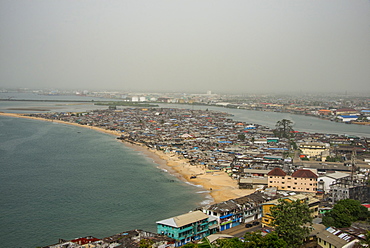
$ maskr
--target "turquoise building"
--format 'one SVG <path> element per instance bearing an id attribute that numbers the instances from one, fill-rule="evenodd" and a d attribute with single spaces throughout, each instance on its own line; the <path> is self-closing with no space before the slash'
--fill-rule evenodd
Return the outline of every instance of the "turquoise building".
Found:
<path id="1" fill-rule="evenodd" d="M 157 226 L 157 233 L 165 235 L 176 240 L 175 246 L 178 247 L 183 245 L 192 241 L 199 240 L 209 235 L 217 232 L 217 219 L 213 217 L 209 216 L 204 213 L 200 211 L 195 211 L 167 219 L 156 222 Z"/>

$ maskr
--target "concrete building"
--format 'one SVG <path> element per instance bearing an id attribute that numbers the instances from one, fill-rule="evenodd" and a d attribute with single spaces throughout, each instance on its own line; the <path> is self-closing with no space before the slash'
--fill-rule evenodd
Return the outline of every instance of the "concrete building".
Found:
<path id="1" fill-rule="evenodd" d="M 328 151 L 330 145 L 328 144 L 317 142 L 304 142 L 306 143 L 301 143 L 299 146 L 299 148 L 302 152 L 302 154 L 306 155 L 309 157 L 321 157 L 321 156 L 324 151 Z"/>
<path id="2" fill-rule="evenodd" d="M 290 201 L 290 202 L 299 200 L 303 202 L 304 201 L 306 201 L 310 209 L 314 210 L 313 211 L 312 215 L 317 217 L 318 213 L 318 207 L 320 202 L 316 197 L 315 199 L 314 194 L 295 194 L 293 195 L 289 195 L 280 199 L 288 201 Z M 279 204 L 279 199 L 276 199 L 262 204 L 262 226 L 265 227 L 272 227 L 272 223 L 274 219 L 271 215 L 271 208 L 272 208 Z"/>
<path id="3" fill-rule="evenodd" d="M 268 178 L 268 187 L 275 187 L 279 190 L 286 190 L 286 186 L 285 183 L 286 179 L 284 178 L 288 175 L 282 169 L 278 168 L 274 168 L 267 174 Z M 291 176 L 290 179 L 291 181 Z"/>
<path id="4" fill-rule="evenodd" d="M 348 177 L 345 177 L 337 179 L 330 185 L 331 201 L 333 204 L 340 200 L 345 199 L 351 199 L 360 201 L 361 203 L 370 202 L 370 187 L 366 184 L 366 180 L 362 179 Z"/>
<path id="5" fill-rule="evenodd" d="M 237 204 L 234 200 L 230 200 L 214 204 L 203 208 L 203 212 L 207 214 L 209 216 L 211 216 L 217 219 L 217 222 L 219 231 L 222 231 L 241 224 L 242 222 L 243 224 L 243 210 L 242 206 Z"/>
<path id="6" fill-rule="evenodd" d="M 257 220 L 257 219 L 261 218 L 262 214 L 261 204 L 274 199 L 278 199 L 284 195 L 277 193 L 276 189 L 270 188 L 262 191 L 257 191 L 251 194 L 219 203 L 214 204 L 202 207 L 201 210 L 209 216 L 217 219 L 218 227 L 218 231 L 223 231 L 236 226 Z"/>
<path id="7" fill-rule="evenodd" d="M 318 110 L 318 115 L 323 116 L 327 116 L 332 115 L 332 111 L 330 110 L 324 109 L 320 109 L 322 110 Z"/>
<path id="8" fill-rule="evenodd" d="M 338 118 L 338 119 L 343 122 L 347 123 L 352 121 L 356 121 L 358 118 L 358 116 L 354 115 L 341 115 L 336 117 Z"/>
<path id="9" fill-rule="evenodd" d="M 290 185 L 291 186 L 291 190 L 294 191 L 307 192 L 316 193 L 317 191 L 317 180 L 318 176 L 310 170 L 304 169 L 300 169 L 296 171 L 292 174 L 292 176 L 291 185 L 288 184 L 289 180 L 289 178 L 287 178 L 287 186 L 288 190 Z"/>
<path id="10" fill-rule="evenodd" d="M 323 176 L 319 176 L 318 178 L 318 182 L 320 182 L 322 181 L 323 186 L 322 191 L 323 189 L 323 193 L 328 194 L 330 191 L 330 185 L 334 183 L 337 179 L 348 177 L 351 175 L 349 173 L 339 172 L 335 172 L 333 173 L 328 173 Z"/>
<path id="11" fill-rule="evenodd" d="M 217 232 L 217 218 L 211 217 L 200 211 L 194 211 L 167 219 L 155 222 L 157 223 L 157 233 L 165 235 L 176 240 L 175 246 L 178 247 L 183 245 L 192 241 L 199 240 L 213 233 Z"/>
<path id="12" fill-rule="evenodd" d="M 304 192 L 317 193 L 317 180 L 318 176 L 310 170 L 304 169 L 300 169 L 296 171 L 291 175 L 287 175 L 281 168 L 275 168 L 267 174 L 268 178 L 268 187 L 275 187 L 279 190 L 284 190 L 293 191 Z"/>
<path id="13" fill-rule="evenodd" d="M 349 248 L 354 246 L 359 240 L 357 239 L 353 236 L 338 229 L 332 227 L 328 227 L 328 228 L 320 232 L 316 235 L 317 239 L 317 242 L 320 247 L 327 248 Z"/>
<path id="14" fill-rule="evenodd" d="M 358 111 L 356 109 L 350 108 L 340 108 L 342 109 L 337 109 L 334 111 L 335 115 L 339 116 L 340 115 L 353 115 L 358 114 Z"/>

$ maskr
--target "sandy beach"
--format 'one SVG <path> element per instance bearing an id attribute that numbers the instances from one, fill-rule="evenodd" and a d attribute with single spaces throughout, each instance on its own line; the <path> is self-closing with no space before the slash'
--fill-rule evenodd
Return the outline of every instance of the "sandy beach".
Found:
<path id="1" fill-rule="evenodd" d="M 186 159 L 181 159 L 172 153 L 165 153 L 161 151 L 150 149 L 139 144 L 134 144 L 123 142 L 127 146 L 140 152 L 144 155 L 152 159 L 159 167 L 167 170 L 172 174 L 180 179 L 196 185 L 202 186 L 212 196 L 214 203 L 217 203 L 251 194 L 254 190 L 239 189 L 236 181 L 229 177 L 224 171 L 208 172 L 204 166 L 198 165 L 190 165 Z M 0 115 L 5 116 L 31 119 L 54 122 L 72 125 L 80 127 L 87 128 L 102 132 L 116 136 L 121 136 L 118 132 L 101 128 L 77 124 L 68 122 L 32 117 L 14 113 L 0 113 Z"/>

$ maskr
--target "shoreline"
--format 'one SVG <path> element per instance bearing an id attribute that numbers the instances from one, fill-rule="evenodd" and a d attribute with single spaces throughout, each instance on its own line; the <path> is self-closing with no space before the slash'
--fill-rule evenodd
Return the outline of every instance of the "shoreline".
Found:
<path id="1" fill-rule="evenodd" d="M 135 144 L 122 141 L 120 142 L 131 149 L 141 152 L 145 156 L 153 160 L 153 162 L 159 165 L 159 168 L 167 170 L 170 174 L 187 183 L 200 186 L 204 189 L 204 193 L 209 194 L 212 198 L 211 204 L 218 203 L 250 194 L 256 190 L 239 189 L 237 182 L 228 176 L 224 171 L 208 172 L 204 166 L 198 165 L 190 165 L 187 160 L 178 158 L 175 154 L 169 153 L 168 154 L 161 151 L 150 149 L 140 144 Z M 0 116 L 4 116 L 37 120 L 53 122 L 81 127 L 90 129 L 119 137 L 120 135 L 117 131 L 107 130 L 102 128 L 55 120 L 33 117 L 20 113 L 8 113 L 0 112 Z M 194 178 L 190 178 L 193 176 L 197 176 Z"/>

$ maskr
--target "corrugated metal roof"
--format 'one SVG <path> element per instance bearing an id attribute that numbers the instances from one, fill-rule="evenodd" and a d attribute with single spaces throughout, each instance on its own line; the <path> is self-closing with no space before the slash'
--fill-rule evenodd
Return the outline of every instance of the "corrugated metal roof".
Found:
<path id="1" fill-rule="evenodd" d="M 195 212 L 191 212 L 164 220 L 158 221 L 155 223 L 160 224 L 175 227 L 177 228 L 183 226 L 208 218 L 208 216 L 204 213 L 200 211 L 193 211 Z"/>
<path id="2" fill-rule="evenodd" d="M 328 227 L 327 229 L 317 234 L 317 238 L 318 237 L 332 245 L 333 245 L 336 247 L 342 247 L 352 241 L 355 240 L 355 237 L 347 233 L 345 233 L 340 230 L 336 229 L 332 227 Z"/>

